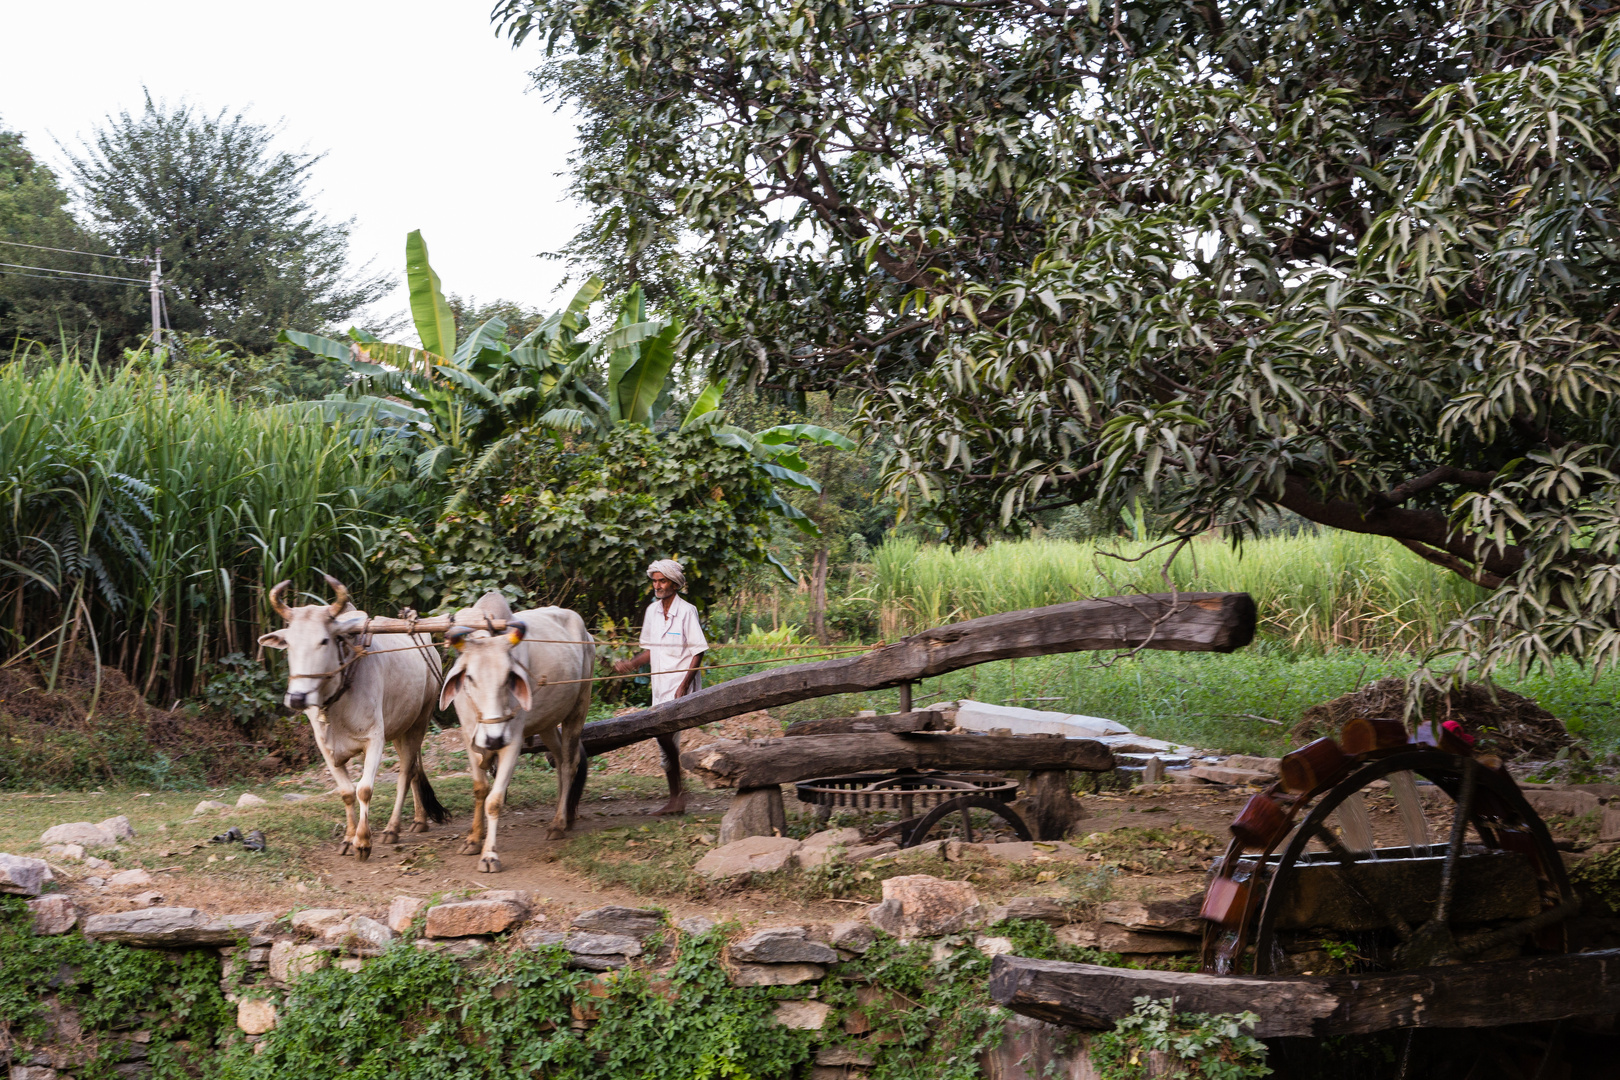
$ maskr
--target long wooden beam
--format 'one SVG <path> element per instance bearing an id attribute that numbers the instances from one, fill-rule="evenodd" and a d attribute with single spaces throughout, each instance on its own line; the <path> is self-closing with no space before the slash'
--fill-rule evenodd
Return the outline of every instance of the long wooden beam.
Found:
<path id="1" fill-rule="evenodd" d="M 970 735 L 869 733 L 717 741 L 684 753 L 680 764 L 712 788 L 754 788 L 840 774 L 908 768 L 1001 772 L 1007 770 L 1067 770 L 1104 771 L 1114 768 L 1113 754 L 1106 746 L 1094 740 Z"/>
<path id="2" fill-rule="evenodd" d="M 1256 1037 L 1320 1037 L 1406 1028 L 1468 1028 L 1543 1021 L 1614 1012 L 1620 1008 L 1620 949 L 1449 966 L 1393 973 L 1273 978 L 1123 969 L 998 955 L 993 961 L 989 986 L 991 997 L 1011 1010 L 1049 1022 L 1093 1029 L 1111 1028 L 1116 1020 L 1132 1013 L 1136 997 L 1174 998 L 1176 1011 L 1188 1013 L 1256 1013 Z"/>
<path id="3" fill-rule="evenodd" d="M 871 716 L 850 716 L 802 720 L 791 724 L 782 733 L 789 737 L 880 732 L 901 733 L 947 730 L 953 725 L 944 719 L 940 711 L 923 710 Z"/>
<path id="4" fill-rule="evenodd" d="M 584 725 L 585 753 L 595 755 L 642 740 L 761 709 L 824 696 L 878 690 L 993 661 L 1080 651 L 1109 651 L 1142 648 L 1182 651 L 1231 652 L 1253 640 L 1257 608 L 1247 593 L 1165 593 L 1087 600 L 978 618 L 935 628 L 853 657 L 782 667 L 724 682 L 661 705 Z"/>

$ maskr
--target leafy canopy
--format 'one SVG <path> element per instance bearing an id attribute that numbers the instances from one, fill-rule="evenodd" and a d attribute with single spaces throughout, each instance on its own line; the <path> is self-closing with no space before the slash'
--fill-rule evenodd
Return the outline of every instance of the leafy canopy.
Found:
<path id="1" fill-rule="evenodd" d="M 544 41 L 549 56 L 540 81 L 581 106 L 603 142 L 581 150 L 575 172 L 597 209 L 586 238 L 630 266 L 675 226 L 699 239 L 689 258 L 706 283 L 689 321 L 716 342 L 715 367 L 781 388 L 855 387 L 888 454 L 888 481 L 963 539 L 985 536 L 1044 510 L 1099 498 L 1120 506 L 1139 496 L 1188 534 L 1221 523 L 1241 539 L 1278 506 L 1327 526 L 1384 535 L 1493 591 L 1453 635 L 1476 671 L 1570 652 L 1608 663 L 1620 658 L 1620 506 L 1617 363 L 1620 28 L 1613 16 L 1562 0 L 1391 3 L 1386 0 L 1117 0 L 1060 6 L 1028 0 L 939 3 L 738 2 L 725 5 L 509 0 L 494 15 L 515 42 Z M 615 155 L 625 162 L 614 184 L 599 182 Z"/>
<path id="2" fill-rule="evenodd" d="M 110 117 L 71 159 L 71 171 L 93 231 L 116 253 L 143 258 L 162 248 L 169 319 L 175 329 L 230 341 L 248 352 L 268 351 L 283 326 L 340 324 L 386 293 L 393 285 L 385 276 L 351 275 L 348 246 L 349 222 L 326 222 L 310 206 L 305 192 L 318 156 L 273 150 L 275 130 L 224 110 L 210 116 L 189 105 L 169 107 L 147 95 L 141 111 Z"/>

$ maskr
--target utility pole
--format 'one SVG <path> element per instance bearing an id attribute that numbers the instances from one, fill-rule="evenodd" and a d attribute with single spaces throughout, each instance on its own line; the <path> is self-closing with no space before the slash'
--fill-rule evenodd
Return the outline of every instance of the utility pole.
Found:
<path id="1" fill-rule="evenodd" d="M 150 276 L 150 294 L 152 329 L 152 349 L 155 354 L 161 347 L 162 342 L 161 311 L 161 247 L 155 250 L 153 267 Z"/>

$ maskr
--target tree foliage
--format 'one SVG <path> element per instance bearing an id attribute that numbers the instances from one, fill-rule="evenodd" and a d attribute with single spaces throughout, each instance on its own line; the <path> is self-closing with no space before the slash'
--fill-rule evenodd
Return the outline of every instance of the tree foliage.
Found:
<path id="1" fill-rule="evenodd" d="M 144 277 L 143 267 L 98 255 L 111 254 L 101 240 L 83 229 L 67 209 L 70 196 L 54 173 L 28 150 L 20 134 L 0 130 L 0 263 L 12 265 L 0 267 L 0 345 L 9 350 L 19 340 L 75 346 L 89 353 L 103 337 L 110 344 L 138 339 L 150 323 L 142 320 L 146 292 L 137 285 L 86 276 L 91 274 L 131 278 Z"/>
<path id="2" fill-rule="evenodd" d="M 1495 591 L 1454 634 L 1477 670 L 1570 652 L 1608 662 L 1620 658 L 1620 466 L 1616 194 L 1620 194 L 1620 27 L 1611 14 L 1565 0 L 1390 3 L 1340 0 L 1095 0 L 1072 6 L 1025 0 L 940 3 L 743 2 L 701 9 L 662 0 L 641 4 L 510 1 L 495 16 L 517 42 L 541 37 L 560 59 L 627 88 L 602 154 L 633 148 L 617 187 L 597 186 L 598 228 L 616 214 L 633 255 L 636 216 L 650 202 L 704 241 L 693 256 L 715 298 L 695 316 L 720 343 L 715 362 L 774 386 L 858 386 L 896 487 L 968 540 L 1067 503 L 1142 499 L 1187 534 L 1220 523 L 1241 539 L 1280 507 L 1324 525 L 1383 535 Z"/>
<path id="3" fill-rule="evenodd" d="M 274 150 L 275 130 L 224 110 L 211 116 L 188 104 L 170 108 L 147 97 L 140 113 L 121 112 L 101 127 L 72 159 L 72 171 L 92 227 L 116 253 L 145 257 L 161 247 L 166 268 L 168 318 L 176 329 L 228 340 L 247 351 L 268 351 L 279 329 L 289 325 L 331 326 L 354 317 L 364 306 L 384 296 L 393 284 L 384 276 L 356 276 L 349 270 L 348 222 L 326 222 L 310 206 L 305 192 L 318 156 Z"/>
<path id="4" fill-rule="evenodd" d="M 469 605 L 487 589 L 502 589 L 522 604 L 558 604 L 579 610 L 593 627 L 606 618 L 623 625 L 638 616 L 648 597 L 644 567 L 655 558 L 675 557 L 687 566 L 688 596 L 702 607 L 729 588 L 747 564 L 765 561 L 770 530 L 771 477 L 755 467 L 747 451 L 715 440 L 706 430 L 658 435 L 643 425 L 616 424 L 597 440 L 561 440 L 543 429 L 523 429 L 500 474 L 485 474 L 470 483 L 462 508 L 442 516 L 430 535 L 407 527 L 388 531 L 376 557 L 394 597 L 423 611 Z"/>

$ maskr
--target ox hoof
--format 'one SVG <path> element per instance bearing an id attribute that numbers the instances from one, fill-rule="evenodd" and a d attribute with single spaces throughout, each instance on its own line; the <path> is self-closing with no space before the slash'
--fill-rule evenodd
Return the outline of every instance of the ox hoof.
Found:
<path id="1" fill-rule="evenodd" d="M 481 844 L 469 839 L 464 843 L 459 852 L 462 855 L 471 855 L 478 854 L 482 851 Z"/>
<path id="2" fill-rule="evenodd" d="M 479 863 L 479 871 L 483 873 L 498 873 L 502 871 L 502 865 L 497 855 L 492 854 L 482 856 Z"/>
<path id="3" fill-rule="evenodd" d="M 547 830 L 545 840 L 556 840 L 563 839 L 566 835 L 566 829 L 559 826 L 553 826 Z"/>
<path id="4" fill-rule="evenodd" d="M 431 830 L 427 822 L 414 822 L 410 827 L 408 831 L 414 834 L 426 833 Z"/>
<path id="5" fill-rule="evenodd" d="M 368 845 L 364 847 L 356 847 L 355 854 L 357 861 L 362 862 L 369 861 L 372 851 L 372 847 Z"/>
<path id="6" fill-rule="evenodd" d="M 353 842 L 349 840 L 345 840 L 338 846 L 337 853 L 341 856 L 346 856 L 354 854 L 355 848 Z"/>
<path id="7" fill-rule="evenodd" d="M 669 800 L 661 807 L 653 812 L 655 816 L 684 815 L 686 811 L 686 798 L 683 794 Z"/>
<path id="8" fill-rule="evenodd" d="M 379 841 L 383 846 L 393 845 L 398 842 L 399 833 L 397 829 L 389 829 L 380 834 Z"/>

